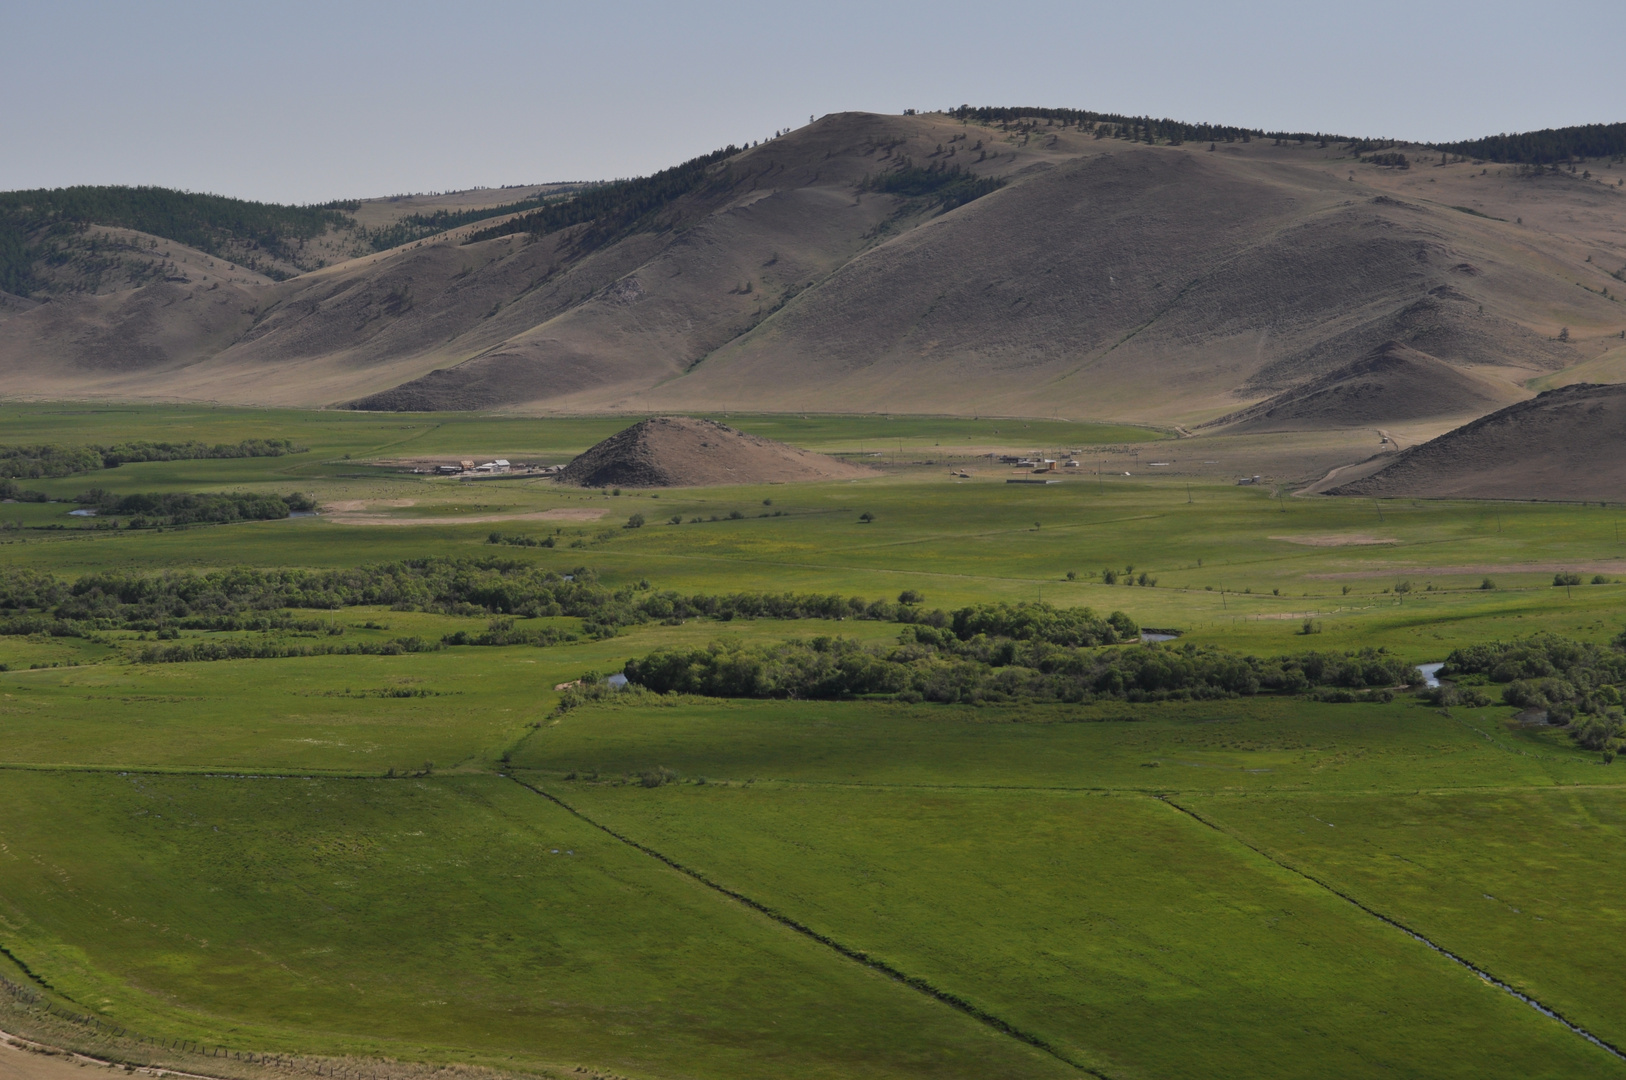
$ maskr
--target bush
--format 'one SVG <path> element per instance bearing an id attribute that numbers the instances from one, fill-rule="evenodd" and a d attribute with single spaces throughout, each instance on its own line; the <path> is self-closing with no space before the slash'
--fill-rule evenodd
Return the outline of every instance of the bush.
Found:
<path id="1" fill-rule="evenodd" d="M 642 772 L 639 776 L 639 784 L 645 788 L 654 788 L 678 781 L 678 774 L 672 770 L 664 767 Z"/>
<path id="2" fill-rule="evenodd" d="M 1471 708 L 1485 707 L 1494 703 L 1493 699 L 1476 688 L 1443 685 L 1422 690 L 1418 695 L 1420 699 L 1438 707 L 1461 706 Z"/>
<path id="3" fill-rule="evenodd" d="M 634 513 L 628 519 L 624 528 L 633 529 L 641 528 L 645 523 L 645 517 L 640 513 Z"/>
<path id="4" fill-rule="evenodd" d="M 1552 585 L 1555 587 L 1568 586 L 1577 586 L 1582 584 L 1582 578 L 1580 574 L 1571 572 L 1560 572 L 1555 574 Z"/>

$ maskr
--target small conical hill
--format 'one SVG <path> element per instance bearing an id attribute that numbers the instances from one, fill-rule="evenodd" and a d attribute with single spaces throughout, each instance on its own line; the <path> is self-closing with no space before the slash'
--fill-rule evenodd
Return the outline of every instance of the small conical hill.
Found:
<path id="1" fill-rule="evenodd" d="M 872 470 L 770 439 L 752 435 L 711 420 L 682 417 L 654 417 L 638 423 L 598 443 L 573 460 L 559 475 L 560 482 L 587 487 L 615 486 L 637 488 L 706 486 L 807 481 L 873 476 Z"/>

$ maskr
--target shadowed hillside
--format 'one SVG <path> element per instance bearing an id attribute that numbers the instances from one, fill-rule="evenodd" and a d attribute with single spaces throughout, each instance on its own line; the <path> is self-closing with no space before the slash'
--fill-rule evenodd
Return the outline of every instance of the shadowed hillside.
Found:
<path id="1" fill-rule="evenodd" d="M 1577 383 L 1513 405 L 1401 453 L 1392 464 L 1364 478 L 1327 492 L 1334 495 L 1563 500 L 1586 500 L 1626 492 L 1626 386 Z"/>
<path id="2" fill-rule="evenodd" d="M 1198 423 L 1270 400 L 1269 413 L 1297 424 L 1370 424 L 1418 416 L 1410 390 L 1381 393 L 1361 364 L 1389 342 L 1412 358 L 1408 386 L 1436 385 L 1430 406 L 1465 419 L 1525 394 L 1521 384 L 1597 358 L 1626 326 L 1617 268 L 1626 267 L 1626 200 L 1611 162 L 1583 174 L 1449 158 L 1449 164 L 1388 165 L 1406 149 L 1212 129 L 1112 123 L 1064 111 L 981 110 L 963 116 L 838 114 L 747 150 L 728 148 L 643 179 L 570 190 L 487 192 L 471 203 L 395 211 L 409 243 L 272 282 L 243 268 L 210 267 L 208 251 L 180 252 L 188 269 L 135 288 L 0 306 L 0 366 L 12 395 L 173 398 L 385 409 L 498 409 L 653 412 L 720 408 L 1025 414 Z M 353 211 L 352 254 L 389 229 L 376 200 Z M 1359 418 L 1337 414 L 1358 401 Z"/>
<path id="3" fill-rule="evenodd" d="M 1302 430 L 1338 427 L 1353 427 L 1479 413 L 1507 404 L 1517 396 L 1515 389 L 1390 340 L 1359 361 L 1330 371 L 1243 410 L 1211 422 L 1209 427 L 1222 427 L 1231 433 Z"/>

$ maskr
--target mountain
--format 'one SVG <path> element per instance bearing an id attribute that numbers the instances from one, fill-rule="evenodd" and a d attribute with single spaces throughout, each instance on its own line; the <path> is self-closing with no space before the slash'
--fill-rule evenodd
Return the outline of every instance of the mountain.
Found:
<path id="1" fill-rule="evenodd" d="M 1527 394 L 1522 385 L 1582 363 L 1607 367 L 1626 327 L 1622 170 L 1609 160 L 1535 169 L 1442 153 L 1443 164 L 1411 147 L 1035 109 L 892 116 L 840 113 L 751 148 L 726 148 L 637 181 L 475 193 L 406 211 L 382 200 L 314 209 L 344 222 L 284 248 L 312 263 L 252 266 L 167 239 L 165 273 L 121 288 L 33 290 L 29 304 L 0 305 L 0 369 L 9 395 L 183 399 L 376 409 L 677 412 L 713 409 L 1010 413 L 1196 424 L 1268 402 L 1298 410 L 1293 423 L 1347 424 L 1338 403 L 1360 400 L 1362 425 L 1411 416 L 1410 391 L 1376 395 L 1360 365 L 1393 342 L 1413 383 L 1461 420 Z M 98 228 L 142 243 L 141 222 Z"/>
<path id="2" fill-rule="evenodd" d="M 1542 394 L 1497 411 L 1397 455 L 1391 464 L 1361 479 L 1333 489 L 1327 494 L 1381 497 L 1490 498 L 1496 499 L 1589 500 L 1626 491 L 1626 385 L 1578 383 Z"/>

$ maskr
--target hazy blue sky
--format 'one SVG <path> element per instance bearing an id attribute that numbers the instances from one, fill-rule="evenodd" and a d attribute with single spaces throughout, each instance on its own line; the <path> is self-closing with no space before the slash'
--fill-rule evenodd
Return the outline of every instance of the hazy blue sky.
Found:
<path id="1" fill-rule="evenodd" d="M 1435 140 L 1579 123 L 1626 120 L 1626 0 L 1549 0 L 1545 3 L 1319 2 L 958 2 L 689 3 L 325 2 L 78 2 L 74 0 L 0 0 L 0 189 L 80 183 L 149 183 L 288 202 L 639 173 L 837 110 L 935 109 L 970 103 L 1068 106 L 1258 126 Z"/>

